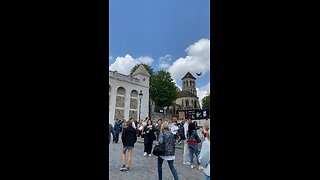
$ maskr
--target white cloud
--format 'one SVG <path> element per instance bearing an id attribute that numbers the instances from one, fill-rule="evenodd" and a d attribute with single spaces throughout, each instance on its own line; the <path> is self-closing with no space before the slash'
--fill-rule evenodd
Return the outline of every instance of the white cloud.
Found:
<path id="1" fill-rule="evenodd" d="M 147 56 L 143 57 L 140 57 L 135 59 L 130 55 L 128 54 L 123 57 L 117 57 L 114 63 L 109 66 L 109 70 L 115 71 L 113 70 L 115 70 L 119 72 L 120 73 L 128 75 L 130 74 L 130 70 L 137 64 L 144 63 L 148 65 L 151 65 L 153 61 L 153 59 L 152 58 Z"/>
<path id="2" fill-rule="evenodd" d="M 140 57 L 136 59 L 138 62 L 143 63 L 149 65 L 151 65 L 153 61 L 154 60 L 150 57 L 146 56 L 142 57 Z"/>
<path id="3" fill-rule="evenodd" d="M 159 63 L 159 67 L 165 69 L 169 67 L 170 65 L 167 63 Z"/>
<path id="4" fill-rule="evenodd" d="M 175 79 L 174 78 L 172 82 L 174 82 L 177 87 L 181 90 L 182 90 L 181 86 L 178 85 Z"/>
<path id="5" fill-rule="evenodd" d="M 171 66 L 170 65 L 169 63 L 172 59 L 171 55 L 168 54 L 164 56 L 159 58 L 159 67 L 165 69 Z"/>
<path id="6" fill-rule="evenodd" d="M 188 71 L 195 76 L 195 73 L 199 73 L 202 72 L 202 75 L 210 71 L 210 40 L 208 39 L 201 39 L 198 41 L 186 48 L 187 56 L 182 58 L 177 59 L 168 69 L 174 79 L 178 79 L 180 80 Z"/>
<path id="7" fill-rule="evenodd" d="M 208 84 L 199 88 L 196 88 L 197 91 L 197 95 L 199 99 L 200 106 L 202 107 L 202 100 L 209 92 L 210 94 L 210 81 Z"/>

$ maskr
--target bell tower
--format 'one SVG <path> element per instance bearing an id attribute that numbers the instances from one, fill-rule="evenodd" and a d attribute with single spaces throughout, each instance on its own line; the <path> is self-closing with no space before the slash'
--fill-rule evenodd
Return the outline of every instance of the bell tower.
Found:
<path id="1" fill-rule="evenodd" d="M 190 92 L 196 96 L 197 96 L 196 83 L 196 78 L 188 71 L 184 77 L 182 79 L 183 83 L 182 88 L 182 90 L 188 91 Z"/>

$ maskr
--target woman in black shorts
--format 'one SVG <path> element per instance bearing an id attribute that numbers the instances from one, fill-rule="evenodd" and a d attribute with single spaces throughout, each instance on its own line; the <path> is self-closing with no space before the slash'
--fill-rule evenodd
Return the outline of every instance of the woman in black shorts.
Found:
<path id="1" fill-rule="evenodd" d="M 134 145 L 137 140 L 136 131 L 132 126 L 132 120 L 128 120 L 126 124 L 126 128 L 123 130 L 122 137 L 123 149 L 122 154 L 122 158 L 123 166 L 119 169 L 122 171 L 129 171 L 130 165 L 131 165 L 132 151 L 134 147 Z M 128 160 L 126 163 L 126 153 L 128 150 Z"/>

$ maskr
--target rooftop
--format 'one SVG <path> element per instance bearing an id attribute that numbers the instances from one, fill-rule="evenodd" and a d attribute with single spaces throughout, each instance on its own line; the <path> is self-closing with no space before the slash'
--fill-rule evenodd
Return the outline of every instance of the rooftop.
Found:
<path id="1" fill-rule="evenodd" d="M 196 97 L 197 99 L 197 96 L 190 92 L 185 90 L 181 91 L 177 93 L 177 98 L 188 97 Z"/>
<path id="2" fill-rule="evenodd" d="M 197 79 L 188 71 L 184 77 L 183 76 L 182 80 L 186 78 L 188 78 Z"/>
<path id="3" fill-rule="evenodd" d="M 138 68 L 137 68 L 135 72 L 133 72 L 132 76 L 134 76 L 138 74 L 142 74 L 147 76 L 150 77 L 151 76 L 144 66 L 141 64 L 140 64 Z"/>

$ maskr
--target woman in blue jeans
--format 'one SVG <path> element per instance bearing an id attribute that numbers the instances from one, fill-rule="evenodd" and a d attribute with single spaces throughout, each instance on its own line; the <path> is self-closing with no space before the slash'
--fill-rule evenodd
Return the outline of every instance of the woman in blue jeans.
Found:
<path id="1" fill-rule="evenodd" d="M 176 170 L 174 166 L 175 152 L 175 139 L 174 135 L 169 131 L 168 121 L 164 121 L 161 126 L 160 131 L 159 139 L 158 144 L 160 144 L 164 143 L 165 145 L 165 151 L 164 156 L 158 156 L 158 172 L 159 180 L 162 180 L 162 165 L 164 160 L 166 160 L 173 175 L 175 180 L 178 180 L 178 175 Z"/>
<path id="2" fill-rule="evenodd" d="M 193 156 L 195 153 L 197 163 L 198 165 L 199 170 L 203 169 L 203 168 L 200 164 L 200 163 L 198 159 L 199 155 L 198 147 L 198 143 L 202 142 L 201 141 L 197 133 L 195 124 L 194 123 L 190 123 L 188 127 L 187 138 L 187 142 L 189 147 L 190 153 L 190 158 L 191 168 L 193 168 L 196 166 L 193 163 Z"/>

